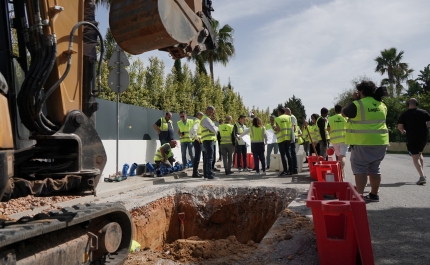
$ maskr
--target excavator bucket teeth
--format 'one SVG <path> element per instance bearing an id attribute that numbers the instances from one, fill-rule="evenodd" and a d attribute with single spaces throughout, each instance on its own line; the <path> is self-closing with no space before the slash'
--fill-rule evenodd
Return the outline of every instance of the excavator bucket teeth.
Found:
<path id="1" fill-rule="evenodd" d="M 199 35 L 203 28 L 202 19 L 197 14 L 201 9 L 201 5 L 193 5 L 194 11 L 185 0 L 136 0 L 132 2 L 128 0 L 111 0 L 109 22 L 112 34 L 119 46 L 125 51 L 134 55 L 153 50 L 161 49 L 169 51 L 168 47 L 180 48 L 184 50 L 182 57 L 191 55 L 192 50 L 199 44 L 191 44 Z M 204 14 L 200 12 L 199 15 Z"/>

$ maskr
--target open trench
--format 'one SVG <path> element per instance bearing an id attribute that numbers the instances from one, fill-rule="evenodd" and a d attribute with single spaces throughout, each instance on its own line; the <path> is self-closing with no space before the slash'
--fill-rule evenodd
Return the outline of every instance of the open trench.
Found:
<path id="1" fill-rule="evenodd" d="M 256 249 L 256 244 L 260 243 L 271 228 L 280 215 L 297 195 L 296 189 L 267 187 L 238 187 L 234 188 L 222 186 L 199 186 L 199 187 L 180 190 L 175 194 L 159 198 L 131 211 L 134 228 L 134 240 L 140 243 L 140 249 L 163 253 L 176 252 L 163 256 L 178 261 L 205 260 L 235 253 L 235 251 L 222 251 L 226 249 L 239 249 L 241 244 L 252 249 Z M 181 239 L 181 223 L 179 219 L 179 213 L 184 213 L 184 240 Z M 127 263 L 125 264 L 150 264 L 152 263 Z"/>

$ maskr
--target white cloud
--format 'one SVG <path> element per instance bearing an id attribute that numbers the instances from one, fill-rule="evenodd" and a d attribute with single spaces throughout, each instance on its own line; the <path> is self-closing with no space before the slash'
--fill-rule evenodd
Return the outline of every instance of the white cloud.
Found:
<path id="1" fill-rule="evenodd" d="M 265 21 L 258 29 L 237 28 L 236 31 L 245 30 L 252 34 L 246 47 L 237 47 L 238 57 L 224 69 L 217 66 L 216 71 L 221 77 L 230 76 L 234 87 L 242 94 L 246 105 L 250 106 L 255 105 L 261 108 L 275 107 L 277 103 L 284 102 L 293 95 L 302 99 L 308 113 L 317 112 L 323 106 L 332 107 L 334 99 L 344 88 L 349 88 L 351 79 L 364 74 L 379 82 L 382 78 L 379 74 L 374 73 L 375 63 L 373 59 L 378 56 L 381 50 L 392 47 L 405 51 L 404 61 L 417 71 L 430 63 L 428 45 L 430 29 L 430 23 L 428 19 L 429 1 L 376 1 L 372 0 L 352 1 L 338 1 L 326 4 L 315 5 L 297 14 Z"/>
<path id="2" fill-rule="evenodd" d="M 355 1 L 345 0 L 338 0 L 327 2 L 329 0 L 235 0 L 213 0 L 215 11 L 212 15 L 223 24 L 227 23 L 233 26 L 235 33 L 235 46 L 237 55 L 226 67 L 215 65 L 215 76 L 220 78 L 222 84 L 227 84 L 229 77 L 236 91 L 243 95 L 244 103 L 249 107 L 254 105 L 264 109 L 268 107 L 273 108 L 279 103 L 284 102 L 293 95 L 302 99 L 308 114 L 319 111 L 322 106 L 331 107 L 336 96 L 345 88 L 349 88 L 351 79 L 364 74 L 379 82 L 383 77 L 374 72 L 375 66 L 374 58 L 379 55 L 381 50 L 394 47 L 405 52 L 404 59 L 415 71 L 415 76 L 430 63 L 430 21 L 428 17 L 430 6 L 429 0 L 359 0 Z M 155 51 L 139 56 L 144 59 L 150 55 L 159 57 L 165 61 L 167 72 L 174 63 L 166 54 Z M 103 22 L 107 24 L 107 17 Z"/>

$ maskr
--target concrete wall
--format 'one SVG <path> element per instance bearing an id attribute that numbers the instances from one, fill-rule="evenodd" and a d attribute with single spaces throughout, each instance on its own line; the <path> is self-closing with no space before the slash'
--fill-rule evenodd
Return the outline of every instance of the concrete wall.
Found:
<path id="1" fill-rule="evenodd" d="M 160 146 L 160 142 L 153 140 L 119 140 L 119 157 L 118 170 L 121 171 L 124 164 L 126 163 L 130 165 L 134 163 L 140 164 L 144 164 L 148 162 L 154 163 L 153 159 L 155 152 Z M 107 161 L 102 177 L 107 177 L 110 175 L 115 173 L 116 169 L 116 140 L 102 140 L 107 156 Z M 179 146 L 173 149 L 174 155 L 181 164 L 181 150 Z"/>
<path id="2" fill-rule="evenodd" d="M 406 143 L 404 142 L 391 142 L 387 149 L 387 151 L 396 152 L 408 152 L 407 150 Z M 424 149 L 423 153 L 426 154 L 430 154 L 430 144 L 427 144 L 425 148 Z"/>

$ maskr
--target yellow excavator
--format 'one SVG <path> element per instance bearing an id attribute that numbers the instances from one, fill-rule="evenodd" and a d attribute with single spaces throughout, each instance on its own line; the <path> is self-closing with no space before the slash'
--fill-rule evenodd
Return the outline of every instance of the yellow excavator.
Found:
<path id="1" fill-rule="evenodd" d="M 102 37 L 97 27 L 94 0 L 2 0 L 0 4 L 0 199 L 4 201 L 29 195 L 39 196 L 62 195 L 95 195 L 107 158 L 102 142 L 95 129 L 94 117 L 98 107 L 96 100 L 102 89 L 100 85 L 101 60 L 104 52 Z M 0 264 L 122 264 L 128 255 L 133 233 L 133 226 L 129 212 L 120 203 L 78 205 L 11 221 L 0 219 Z M 158 49 L 169 53 L 173 59 L 196 55 L 204 51 L 216 48 L 215 37 L 211 24 L 212 2 L 207 0 L 111 0 L 109 15 L 110 29 L 118 45 L 127 53 L 136 54 Z"/>

